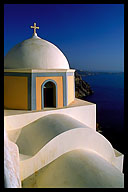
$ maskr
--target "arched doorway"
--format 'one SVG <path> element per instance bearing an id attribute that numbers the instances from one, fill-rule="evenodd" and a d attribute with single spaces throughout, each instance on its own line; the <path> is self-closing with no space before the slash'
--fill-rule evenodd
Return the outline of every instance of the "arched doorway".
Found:
<path id="1" fill-rule="evenodd" d="M 42 108 L 50 108 L 50 107 L 52 108 L 57 107 L 57 85 L 55 81 L 51 80 L 47 80 L 43 83 L 42 88 Z"/>

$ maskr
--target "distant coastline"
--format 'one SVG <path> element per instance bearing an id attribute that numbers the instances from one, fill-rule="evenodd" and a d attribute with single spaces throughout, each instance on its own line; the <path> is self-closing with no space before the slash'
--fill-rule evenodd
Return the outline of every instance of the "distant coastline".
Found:
<path id="1" fill-rule="evenodd" d="M 88 76 L 93 75 L 106 74 L 116 74 L 114 73 L 119 74 L 125 73 L 124 72 L 120 72 L 116 71 L 110 72 L 109 71 L 107 72 L 108 71 L 104 72 L 100 71 L 102 72 L 98 71 L 88 71 L 76 69 L 77 73 L 81 75 L 82 76 Z"/>
<path id="2" fill-rule="evenodd" d="M 75 74 L 75 94 L 76 98 L 80 98 L 81 99 L 82 97 L 86 97 L 90 95 L 94 94 L 94 90 L 92 88 L 91 84 L 90 84 L 83 78 L 89 76 L 102 75 L 100 74 L 104 75 L 109 74 L 109 75 L 114 74 L 122 74 L 125 72 L 96 72 L 80 70 L 76 69 Z"/>

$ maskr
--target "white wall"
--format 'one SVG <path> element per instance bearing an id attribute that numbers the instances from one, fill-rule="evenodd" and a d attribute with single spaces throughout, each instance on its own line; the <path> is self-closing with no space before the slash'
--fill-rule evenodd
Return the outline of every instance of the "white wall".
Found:
<path id="1" fill-rule="evenodd" d="M 8 131 L 10 130 L 19 129 L 32 122 L 36 120 L 41 117 L 46 116 L 46 115 L 55 113 L 64 114 L 68 115 L 83 123 L 89 127 L 95 130 L 96 130 L 96 105 L 94 104 L 85 105 L 81 106 L 71 107 L 60 109 L 50 110 L 44 111 L 28 112 L 30 113 L 21 114 L 6 116 L 4 118 L 4 122 Z"/>
<path id="2" fill-rule="evenodd" d="M 19 163 L 19 151 L 17 145 L 10 141 L 8 139 L 5 128 L 4 130 L 4 176 L 5 188 L 21 188 L 20 174 Z"/>

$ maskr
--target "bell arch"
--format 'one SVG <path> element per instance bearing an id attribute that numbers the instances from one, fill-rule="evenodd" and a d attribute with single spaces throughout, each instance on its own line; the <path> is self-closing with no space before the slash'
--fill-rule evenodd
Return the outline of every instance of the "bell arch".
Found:
<path id="1" fill-rule="evenodd" d="M 57 108 L 58 104 L 58 93 L 57 84 L 54 80 L 50 79 L 46 80 L 45 80 L 42 85 L 41 87 L 42 91 L 42 108 L 50 107 L 55 108 L 53 107 Z"/>

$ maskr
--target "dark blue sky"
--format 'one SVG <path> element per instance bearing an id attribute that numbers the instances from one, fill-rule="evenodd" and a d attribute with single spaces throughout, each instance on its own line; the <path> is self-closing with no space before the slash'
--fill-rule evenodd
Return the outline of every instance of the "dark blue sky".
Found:
<path id="1" fill-rule="evenodd" d="M 15 45 L 20 42 L 31 37 L 33 32 L 33 31 L 30 27 L 35 21 L 40 28 L 37 32 L 38 36 L 55 44 L 64 53 L 68 60 L 71 68 L 75 68 L 84 70 L 95 71 L 124 71 L 124 4 L 4 4 L 4 55 Z"/>

